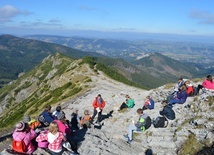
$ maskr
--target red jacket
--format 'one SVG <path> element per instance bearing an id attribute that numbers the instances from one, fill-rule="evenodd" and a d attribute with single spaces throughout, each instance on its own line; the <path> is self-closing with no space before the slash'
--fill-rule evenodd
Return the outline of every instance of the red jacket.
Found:
<path id="1" fill-rule="evenodd" d="M 98 102 L 98 98 L 97 96 L 93 102 L 93 106 L 95 109 L 99 107 L 101 110 L 105 107 L 105 102 L 102 98 L 102 102 L 100 103 Z"/>

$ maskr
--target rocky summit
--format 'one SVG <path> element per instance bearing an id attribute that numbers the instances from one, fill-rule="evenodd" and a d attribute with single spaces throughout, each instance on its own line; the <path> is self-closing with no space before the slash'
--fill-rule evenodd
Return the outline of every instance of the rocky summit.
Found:
<path id="1" fill-rule="evenodd" d="M 85 70 L 73 73 L 72 75 L 79 74 L 89 77 L 91 81 L 83 84 L 88 86 L 81 92 L 66 100 L 59 101 L 54 105 L 52 110 L 55 110 L 56 105 L 61 105 L 65 113 L 68 120 L 70 120 L 73 109 L 78 109 L 79 113 L 79 116 L 83 116 L 83 112 L 87 109 L 92 114 L 93 112 L 92 103 L 95 97 L 99 94 L 101 94 L 106 103 L 105 109 L 104 107 L 101 125 L 95 125 L 87 130 L 83 129 L 78 131 L 73 135 L 73 139 L 78 142 L 78 152 L 82 155 L 144 155 L 146 150 L 151 149 L 155 155 L 194 155 L 205 147 L 212 145 L 214 140 L 214 100 L 213 93 L 201 93 L 197 96 L 193 97 L 188 97 L 186 102 L 182 105 L 177 104 L 173 106 L 173 108 L 176 114 L 176 119 L 170 122 L 166 128 L 156 128 L 152 125 L 150 128 L 143 132 L 134 133 L 133 138 L 133 142 L 129 145 L 123 135 L 127 134 L 129 125 L 131 124 L 133 120 L 137 121 L 138 117 L 136 110 L 143 107 L 145 97 L 149 95 L 155 100 L 155 108 L 152 110 L 145 110 L 144 113 L 148 114 L 153 119 L 159 116 L 159 112 L 162 108 L 161 103 L 167 96 L 173 92 L 173 84 L 165 85 L 149 91 L 126 85 L 111 79 L 98 70 L 95 74 L 89 66 L 85 66 Z M 120 111 L 119 113 L 118 109 L 123 101 L 124 103 L 126 94 L 130 95 L 135 100 L 135 104 L 134 108 Z M 10 148 L 11 140 L 9 133 L 13 129 L 2 135 L 0 146 L 2 151 L 1 155 L 7 155 L 6 151 L 2 149 Z M 38 149 L 33 153 L 39 155 L 48 153 L 40 149 Z M 202 82 L 201 80 L 191 81 L 195 86 Z M 57 82 L 51 84 L 53 87 L 57 85 Z M 48 75 L 53 78 L 50 72 Z M 61 75 L 59 79 L 64 79 Z M 47 75 L 44 79 L 48 79 Z M 66 81 L 70 78 L 66 77 Z"/>

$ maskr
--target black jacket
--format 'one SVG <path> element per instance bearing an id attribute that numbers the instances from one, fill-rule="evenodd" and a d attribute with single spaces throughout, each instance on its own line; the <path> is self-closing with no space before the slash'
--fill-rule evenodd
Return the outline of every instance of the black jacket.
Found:
<path id="1" fill-rule="evenodd" d="M 160 115 L 162 115 L 171 120 L 174 120 L 175 118 L 175 113 L 172 108 L 172 105 L 169 104 L 165 106 L 161 112 L 160 110 Z"/>

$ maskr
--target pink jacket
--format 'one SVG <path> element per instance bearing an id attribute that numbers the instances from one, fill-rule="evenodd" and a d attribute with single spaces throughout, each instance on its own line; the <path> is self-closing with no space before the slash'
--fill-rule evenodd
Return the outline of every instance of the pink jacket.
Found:
<path id="1" fill-rule="evenodd" d="M 29 154 L 33 153 L 35 151 L 35 147 L 34 146 L 31 142 L 31 140 L 35 138 L 37 136 L 34 130 L 30 129 L 29 129 L 30 131 L 29 132 L 23 131 L 25 132 L 20 132 L 16 130 L 14 132 L 12 136 L 14 140 L 18 141 L 22 141 L 24 138 L 24 143 L 26 144 L 27 148 L 28 151 L 25 153 Z"/>
<path id="2" fill-rule="evenodd" d="M 65 124 L 59 120 L 54 120 L 54 123 L 55 121 L 58 125 L 59 129 L 59 131 L 63 133 L 70 134 L 71 133 L 71 129 L 69 128 L 67 124 Z"/>
<path id="3" fill-rule="evenodd" d="M 209 89 L 214 90 L 214 81 L 212 81 L 212 82 L 206 79 L 206 80 L 203 81 L 202 86 L 203 86 L 207 89 Z"/>

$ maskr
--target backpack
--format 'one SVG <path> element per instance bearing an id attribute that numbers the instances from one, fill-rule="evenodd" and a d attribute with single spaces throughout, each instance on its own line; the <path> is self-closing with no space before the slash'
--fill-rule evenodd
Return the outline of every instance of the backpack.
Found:
<path id="1" fill-rule="evenodd" d="M 166 128 L 168 124 L 168 120 L 164 117 L 158 116 L 153 122 L 154 127 L 157 128 Z"/>
<path id="2" fill-rule="evenodd" d="M 20 141 L 17 141 L 13 139 L 12 144 L 12 150 L 17 151 L 15 152 L 23 153 L 27 152 L 27 147 L 25 143 L 24 144 L 24 139 Z"/>
<path id="3" fill-rule="evenodd" d="M 47 126 L 51 125 L 49 124 L 51 123 L 47 122 L 42 114 L 40 114 L 38 118 L 38 121 L 44 125 Z"/>
<path id="4" fill-rule="evenodd" d="M 145 129 L 146 130 L 151 126 L 152 122 L 150 117 L 149 116 L 146 118 Z"/>

